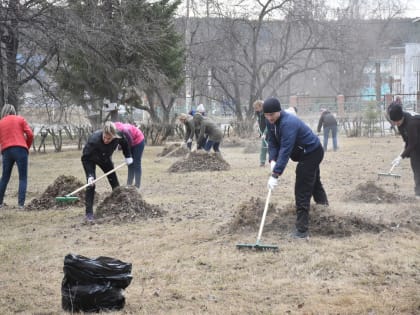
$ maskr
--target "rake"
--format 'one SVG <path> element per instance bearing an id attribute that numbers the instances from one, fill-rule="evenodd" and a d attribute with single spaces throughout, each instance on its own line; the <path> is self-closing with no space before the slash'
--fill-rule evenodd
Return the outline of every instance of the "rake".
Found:
<path id="1" fill-rule="evenodd" d="M 381 176 L 384 177 L 389 177 L 400 178 L 401 176 L 401 175 L 393 173 L 392 172 L 396 165 L 397 164 L 395 164 L 391 166 L 390 170 L 386 173 L 378 173 L 378 176 L 381 177 Z"/>
<path id="2" fill-rule="evenodd" d="M 165 155 L 160 157 L 159 158 L 154 160 L 155 163 L 160 162 L 160 160 L 162 160 L 164 158 L 168 157 L 177 151 L 182 148 L 182 145 L 179 146 Z"/>
<path id="3" fill-rule="evenodd" d="M 274 245 L 260 244 L 260 242 L 264 225 L 268 208 L 271 195 L 271 189 L 269 189 L 267 197 L 260 226 L 256 242 L 255 244 L 238 244 L 236 245 L 237 249 L 248 249 L 261 250 L 265 250 L 278 251 L 278 246 Z"/>
<path id="4" fill-rule="evenodd" d="M 58 197 L 55 198 L 57 202 L 69 202 L 78 201 L 79 199 L 79 197 L 73 196 L 71 196 L 75 194 L 89 186 L 95 183 L 101 179 L 116 171 L 118 169 L 127 164 L 125 162 L 117 166 L 113 169 L 109 171 L 101 176 L 95 179 L 92 183 L 88 183 L 79 188 L 72 192 L 64 196 Z"/>

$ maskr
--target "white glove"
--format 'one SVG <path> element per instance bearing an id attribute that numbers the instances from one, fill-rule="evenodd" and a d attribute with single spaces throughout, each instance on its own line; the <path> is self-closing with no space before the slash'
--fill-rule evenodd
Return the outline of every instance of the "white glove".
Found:
<path id="1" fill-rule="evenodd" d="M 264 134 L 262 134 L 261 137 L 262 140 L 265 140 L 266 139 L 266 135 Z"/>
<path id="2" fill-rule="evenodd" d="M 187 143 L 192 143 L 192 139 L 190 137 L 187 141 Z"/>
<path id="3" fill-rule="evenodd" d="M 402 158 L 400 155 L 394 159 L 391 164 L 393 167 L 400 165 L 400 163 L 402 159 Z"/>
<path id="4" fill-rule="evenodd" d="M 272 160 L 270 163 L 271 171 L 273 171 L 275 167 L 276 163 L 276 161 Z"/>
<path id="5" fill-rule="evenodd" d="M 89 176 L 91 177 L 88 177 L 88 183 L 90 186 L 94 186 L 94 182 L 95 178 L 93 176 Z"/>
<path id="6" fill-rule="evenodd" d="M 395 167 L 399 165 L 402 159 L 402 158 L 403 157 L 399 156 L 393 160 L 391 164 L 394 168 Z"/>
<path id="7" fill-rule="evenodd" d="M 129 158 L 125 158 L 125 161 L 127 165 L 129 165 L 133 163 L 133 158 L 131 157 L 127 157 Z"/>
<path id="8" fill-rule="evenodd" d="M 270 176 L 267 184 L 267 187 L 269 190 L 273 190 L 278 184 L 278 178 L 274 178 L 273 176 Z"/>

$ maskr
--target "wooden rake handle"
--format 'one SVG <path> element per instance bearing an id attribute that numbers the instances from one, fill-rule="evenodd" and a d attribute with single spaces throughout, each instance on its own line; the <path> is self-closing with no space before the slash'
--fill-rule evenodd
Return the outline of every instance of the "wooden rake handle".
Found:
<path id="1" fill-rule="evenodd" d="M 180 146 L 171 151 L 165 155 L 160 157 L 160 158 L 154 160 L 154 162 L 158 162 L 164 158 L 168 157 L 177 151 L 182 148 L 182 143 Z"/>
<path id="2" fill-rule="evenodd" d="M 118 169 L 128 164 L 125 163 L 125 162 L 117 166 L 113 169 L 104 174 L 97 178 L 91 183 L 88 183 L 72 192 L 66 195 L 66 197 L 73 195 L 91 185 L 92 184 L 96 183 L 96 182 L 114 172 Z"/>
<path id="3" fill-rule="evenodd" d="M 256 244 L 258 245 L 262 235 L 263 229 L 265 222 L 267 212 L 271 195 L 272 191 L 273 190 L 269 189 L 266 199 L 265 205 L 262 218 L 261 220 L 261 224 L 260 225 L 258 234 Z"/>

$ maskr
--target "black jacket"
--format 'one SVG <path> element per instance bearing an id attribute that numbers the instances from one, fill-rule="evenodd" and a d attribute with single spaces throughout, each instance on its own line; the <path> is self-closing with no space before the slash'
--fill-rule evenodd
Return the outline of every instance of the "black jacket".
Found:
<path id="1" fill-rule="evenodd" d="M 101 129 L 91 134 L 86 144 L 83 149 L 81 157 L 82 161 L 92 161 L 99 165 L 111 160 L 112 153 L 117 149 L 118 145 L 120 145 L 123 151 L 123 154 L 125 158 L 131 157 L 131 151 L 127 140 L 122 132 L 116 132 L 122 138 L 117 138 L 113 139 L 110 143 L 106 144 L 103 142 L 102 137 L 103 133 Z"/>
<path id="2" fill-rule="evenodd" d="M 398 128 L 399 132 L 401 135 L 405 143 L 405 148 L 401 155 L 402 158 L 406 158 L 410 156 L 410 153 L 414 150 L 420 150 L 420 115 L 413 116 L 407 112 L 403 112 L 403 117 L 404 119 L 402 124 Z"/>
<path id="3" fill-rule="evenodd" d="M 318 124 L 317 131 L 320 132 L 323 125 L 324 128 L 327 127 L 337 126 L 337 121 L 333 114 L 327 110 L 325 110 L 321 115 L 320 119 Z"/>

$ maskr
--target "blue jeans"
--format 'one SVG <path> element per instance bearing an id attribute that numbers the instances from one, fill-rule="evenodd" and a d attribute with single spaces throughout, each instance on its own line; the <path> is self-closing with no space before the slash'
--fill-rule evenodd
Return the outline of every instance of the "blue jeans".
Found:
<path id="1" fill-rule="evenodd" d="M 214 152 L 220 152 L 219 148 L 220 142 L 216 142 L 211 140 L 207 140 L 204 146 L 204 150 L 208 152 L 213 148 Z"/>
<path id="2" fill-rule="evenodd" d="M 135 146 L 131 147 L 132 156 L 133 158 L 133 162 L 132 164 L 128 166 L 128 170 L 127 185 L 132 185 L 133 183 L 133 178 L 134 180 L 136 188 L 140 188 L 141 182 L 141 176 L 142 172 L 141 161 L 145 145 L 144 139 L 142 142 Z"/>
<path id="3" fill-rule="evenodd" d="M 328 127 L 324 127 L 324 141 L 323 143 L 324 151 L 327 151 L 328 140 L 330 131 L 331 130 L 332 135 L 333 147 L 334 151 L 336 151 L 338 147 L 337 144 L 337 126 L 332 126 Z"/>
<path id="4" fill-rule="evenodd" d="M 10 147 L 2 152 L 3 164 L 2 176 L 0 183 L 0 204 L 2 204 L 4 199 L 5 192 L 9 181 L 14 163 L 18 164 L 17 165 L 19 177 L 18 200 L 18 206 L 24 206 L 25 202 L 27 186 L 28 164 L 28 150 L 25 148 L 16 146 L 14 147 Z"/>

